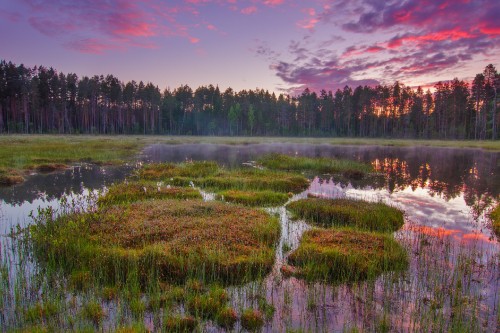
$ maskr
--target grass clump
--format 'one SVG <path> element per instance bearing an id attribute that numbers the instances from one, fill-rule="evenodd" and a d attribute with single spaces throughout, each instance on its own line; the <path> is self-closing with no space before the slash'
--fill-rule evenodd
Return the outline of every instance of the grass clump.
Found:
<path id="1" fill-rule="evenodd" d="M 490 216 L 492 224 L 492 228 L 498 237 L 500 237 L 500 204 L 497 204 L 497 205 L 490 214 Z"/>
<path id="2" fill-rule="evenodd" d="M 163 328 L 165 332 L 193 332 L 196 328 L 197 324 L 197 320 L 192 316 L 188 316 L 168 315 L 164 320 L 163 324 Z"/>
<path id="3" fill-rule="evenodd" d="M 264 319 L 263 315 L 259 310 L 255 310 L 255 309 L 250 308 L 244 310 L 241 316 L 241 324 L 243 328 L 249 331 L 253 332 L 259 330 L 263 327 L 264 323 Z"/>
<path id="4" fill-rule="evenodd" d="M 218 325 L 228 330 L 231 330 L 234 326 L 238 319 L 237 313 L 236 312 L 233 308 L 229 307 L 225 307 L 221 309 L 220 309 L 216 316 L 215 320 L 217 324 Z"/>
<path id="5" fill-rule="evenodd" d="M 385 232 L 392 232 L 397 230 L 403 226 L 404 222 L 403 212 L 396 208 L 392 207 L 380 202 L 374 203 L 351 199 L 331 199 L 310 198 L 300 200 L 290 203 L 287 207 L 296 217 L 304 219 L 309 222 L 322 227 L 330 227 L 347 226 L 362 230 Z"/>
<path id="6" fill-rule="evenodd" d="M 225 200 L 227 202 L 235 203 L 250 206 L 278 206 L 282 205 L 288 201 L 289 197 L 287 194 L 270 191 L 251 191 L 229 190 L 218 192 L 218 197 Z"/>
<path id="7" fill-rule="evenodd" d="M 224 289 L 220 288 L 214 288 L 207 293 L 203 294 L 196 294 L 189 296 L 186 303 L 186 307 L 189 312 L 197 317 L 209 319 L 215 319 L 222 309 L 224 309 L 229 299 L 227 293 Z"/>
<path id="8" fill-rule="evenodd" d="M 384 271 L 399 270 L 405 269 L 408 265 L 407 252 L 389 235 L 381 234 L 363 231 L 358 231 L 346 228 L 340 229 L 325 229 L 315 228 L 305 233 L 297 250 L 289 256 L 289 262 L 298 268 L 296 274 L 310 280 L 326 280 L 338 282 L 354 281 L 374 278 Z"/>
<path id="9" fill-rule="evenodd" d="M 311 171 L 330 174 L 335 173 L 344 173 L 345 176 L 349 178 L 362 178 L 364 174 L 374 171 L 370 165 L 350 160 L 325 158 L 321 157 L 316 158 L 293 156 L 273 153 L 261 157 L 258 161 L 260 164 L 269 169 L 289 171 L 291 170 L 298 171 Z"/>
<path id="10" fill-rule="evenodd" d="M 112 280 L 119 278 L 121 282 L 126 282 L 127 275 L 135 274 L 143 281 L 154 278 L 163 281 L 184 281 L 189 278 L 237 283 L 261 276 L 270 270 L 273 264 L 275 248 L 280 234 L 280 225 L 278 220 L 263 211 L 216 202 L 165 200 L 152 200 L 123 205 L 105 207 L 96 212 L 52 218 L 53 213 L 41 214 L 39 220 L 29 229 L 34 246 L 35 254 L 42 260 L 57 260 L 57 264 L 72 270 L 90 270 L 94 275 Z"/>
<path id="11" fill-rule="evenodd" d="M 196 189 L 190 188 L 185 188 L 166 186 L 162 183 L 156 184 L 144 182 L 134 182 L 130 183 L 122 183 L 111 186 L 106 194 L 99 198 L 99 204 L 102 205 L 118 204 L 123 203 L 128 203 L 141 200 L 154 199 L 201 199 L 202 197 L 200 193 Z"/>
<path id="12" fill-rule="evenodd" d="M 24 178 L 20 173 L 19 171 L 11 169 L 6 169 L 0 168 L 0 186 L 10 186 L 18 184 L 24 182 Z"/>
<path id="13" fill-rule="evenodd" d="M 34 323 L 38 323 L 42 321 L 45 321 L 56 316 L 60 311 L 59 307 L 56 303 L 48 301 L 42 302 L 38 302 L 32 306 L 28 308 L 25 312 L 25 320 Z"/>

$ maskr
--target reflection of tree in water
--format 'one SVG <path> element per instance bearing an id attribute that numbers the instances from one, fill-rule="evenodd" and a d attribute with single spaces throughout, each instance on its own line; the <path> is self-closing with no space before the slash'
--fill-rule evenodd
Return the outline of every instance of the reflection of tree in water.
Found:
<path id="1" fill-rule="evenodd" d="M 11 187 L 6 187 L 0 188 L 0 199 L 4 200 L 7 204 L 15 205 L 19 205 L 25 202 L 31 203 L 37 199 L 43 198 L 47 200 L 60 199 L 63 195 L 78 194 L 82 194 L 85 189 L 98 189 L 110 183 L 122 180 L 130 173 L 131 167 L 104 167 L 93 165 L 83 165 L 81 166 L 76 166 L 63 172 L 57 172 L 49 174 L 41 174 L 29 177 L 24 183 Z"/>

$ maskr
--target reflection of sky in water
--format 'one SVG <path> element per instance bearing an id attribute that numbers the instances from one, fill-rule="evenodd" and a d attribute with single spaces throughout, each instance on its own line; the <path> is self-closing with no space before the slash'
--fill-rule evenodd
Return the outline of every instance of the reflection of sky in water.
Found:
<path id="1" fill-rule="evenodd" d="M 447 199 L 439 195 L 431 195 L 431 191 L 427 187 L 414 189 L 407 187 L 404 189 L 390 193 L 386 188 L 374 189 L 368 186 L 361 188 L 355 188 L 350 185 L 345 186 L 332 180 L 328 181 L 321 181 L 316 177 L 312 182 L 310 188 L 307 192 L 321 197 L 330 198 L 346 197 L 356 199 L 371 201 L 381 201 L 399 208 L 403 210 L 409 222 L 415 224 L 433 228 L 440 228 L 449 230 L 457 239 L 477 239 L 485 241 L 489 241 L 492 236 L 492 231 L 485 227 L 487 220 L 484 213 L 476 219 L 472 213 L 472 208 L 466 204 L 463 193 L 453 198 Z"/>

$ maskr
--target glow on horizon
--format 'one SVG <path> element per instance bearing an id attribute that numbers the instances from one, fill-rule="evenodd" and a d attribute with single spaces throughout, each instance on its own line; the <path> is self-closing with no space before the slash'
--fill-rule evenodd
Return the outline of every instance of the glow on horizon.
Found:
<path id="1" fill-rule="evenodd" d="M 455 78 L 470 80 L 490 63 L 500 67 L 500 3 L 495 0 L 382 1 L 364 0 L 339 1 L 317 0 L 310 1 L 288 0 L 141 0 L 77 0 L 5 0 L 0 3 L 0 59 L 29 66 L 44 65 L 66 73 L 73 72 L 81 76 L 113 74 L 123 81 L 131 80 L 152 82 L 162 89 L 187 84 L 194 89 L 201 85 L 215 84 L 222 90 L 231 87 L 236 90 L 261 88 L 276 92 L 298 93 L 306 87 L 315 90 L 335 90 L 344 86 L 390 84 L 397 80 L 410 86 L 431 86 L 436 82 Z"/>

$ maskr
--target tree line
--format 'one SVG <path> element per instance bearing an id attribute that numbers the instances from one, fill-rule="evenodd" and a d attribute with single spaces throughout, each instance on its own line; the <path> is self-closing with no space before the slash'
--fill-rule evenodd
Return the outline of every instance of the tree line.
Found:
<path id="1" fill-rule="evenodd" d="M 123 82 L 113 75 L 80 78 L 74 73 L 65 74 L 42 66 L 28 67 L 0 60 L 0 133 L 74 133 L 97 134 L 135 134 L 272 136 L 392 137 L 438 139 L 498 139 L 498 115 L 500 75 L 493 64 L 488 65 L 482 73 L 477 74 L 471 84 L 456 78 L 448 82 L 437 83 L 433 92 L 407 86 L 399 82 L 389 85 L 345 87 L 334 92 L 322 90 L 318 93 L 305 89 L 300 95 L 276 94 L 261 89 L 234 91 L 231 87 L 222 92 L 216 85 L 201 86 L 194 90 L 187 85 L 162 91 L 151 83 Z"/>

